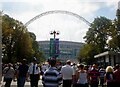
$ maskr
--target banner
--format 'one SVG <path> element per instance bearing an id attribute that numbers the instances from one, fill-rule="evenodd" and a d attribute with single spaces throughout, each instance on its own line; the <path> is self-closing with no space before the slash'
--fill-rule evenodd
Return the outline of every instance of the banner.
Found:
<path id="1" fill-rule="evenodd" d="M 50 52 L 50 57 L 52 57 L 55 51 L 54 43 L 54 39 L 52 38 L 50 38 L 50 50 L 49 54 Z"/>
<path id="2" fill-rule="evenodd" d="M 55 57 L 55 58 L 59 56 L 59 39 L 50 38 L 50 57 Z"/>
<path id="3" fill-rule="evenodd" d="M 58 57 L 59 55 L 59 39 L 55 39 L 55 57 Z"/>

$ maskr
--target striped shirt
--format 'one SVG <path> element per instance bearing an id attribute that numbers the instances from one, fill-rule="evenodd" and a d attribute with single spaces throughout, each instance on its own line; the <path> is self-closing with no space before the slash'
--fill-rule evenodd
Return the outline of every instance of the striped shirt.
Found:
<path id="1" fill-rule="evenodd" d="M 61 75 L 57 70 L 55 67 L 50 67 L 49 69 L 45 71 L 42 78 L 42 82 L 44 86 L 45 87 L 57 87 L 61 84 L 62 80 L 62 76 Z"/>

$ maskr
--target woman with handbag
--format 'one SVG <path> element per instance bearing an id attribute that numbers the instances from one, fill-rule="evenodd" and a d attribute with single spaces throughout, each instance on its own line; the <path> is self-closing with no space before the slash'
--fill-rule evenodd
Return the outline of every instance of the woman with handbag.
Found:
<path id="1" fill-rule="evenodd" d="M 3 79 L 5 83 L 5 87 L 10 87 L 13 77 L 14 79 L 15 70 L 13 68 L 11 63 L 9 63 L 7 67 L 5 67 L 3 71 L 4 77 L 4 79 Z"/>

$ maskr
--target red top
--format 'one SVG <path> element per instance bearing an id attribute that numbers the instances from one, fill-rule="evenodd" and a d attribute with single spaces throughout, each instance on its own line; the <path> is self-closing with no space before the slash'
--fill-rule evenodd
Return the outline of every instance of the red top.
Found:
<path id="1" fill-rule="evenodd" d="M 90 71 L 89 74 L 90 79 L 90 83 L 98 83 L 99 82 L 98 78 L 100 75 L 98 70 L 94 69 Z"/>

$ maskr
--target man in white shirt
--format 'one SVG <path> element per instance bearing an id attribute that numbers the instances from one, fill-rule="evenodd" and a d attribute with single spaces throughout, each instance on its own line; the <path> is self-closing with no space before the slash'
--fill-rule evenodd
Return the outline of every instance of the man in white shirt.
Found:
<path id="1" fill-rule="evenodd" d="M 31 87 L 38 87 L 38 83 L 40 76 L 40 68 L 38 67 L 36 57 L 35 59 L 34 57 L 33 62 L 30 66 L 28 70 L 28 74 L 30 75 L 30 81 Z"/>
<path id="2" fill-rule="evenodd" d="M 72 82 L 73 86 L 71 87 L 76 87 L 76 75 L 77 67 L 75 61 L 72 66 L 73 70 L 73 81 Z"/>
<path id="3" fill-rule="evenodd" d="M 61 72 L 63 79 L 63 87 L 71 87 L 72 83 L 73 75 L 74 74 L 73 71 L 74 71 L 72 67 L 71 66 L 71 61 L 69 60 L 67 60 L 66 65 L 62 67 Z"/>

